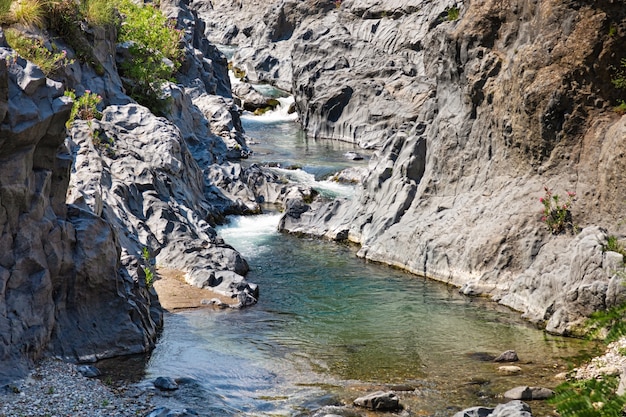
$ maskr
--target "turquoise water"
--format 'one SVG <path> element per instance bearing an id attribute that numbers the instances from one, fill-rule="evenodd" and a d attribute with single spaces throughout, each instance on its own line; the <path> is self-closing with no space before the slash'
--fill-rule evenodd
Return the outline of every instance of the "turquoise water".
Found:
<path id="1" fill-rule="evenodd" d="M 244 255 L 252 269 L 247 279 L 260 285 L 260 298 L 257 305 L 240 311 L 205 309 L 166 315 L 163 334 L 146 367 L 146 377 L 167 376 L 182 379 L 181 389 L 164 400 L 173 408 L 189 407 L 206 416 L 300 416 L 329 403 L 349 403 L 356 397 L 375 390 L 409 386 L 412 390 L 401 394 L 401 401 L 413 415 L 452 415 L 458 409 L 469 406 L 497 404 L 499 394 L 517 385 L 555 386 L 554 375 L 567 369 L 568 358 L 579 354 L 586 346 L 582 341 L 547 335 L 522 321 L 518 314 L 483 299 L 460 296 L 457 289 L 357 258 L 353 247 L 318 240 L 297 238 L 275 232 L 280 214 L 269 213 L 251 217 L 232 217 L 230 224 L 219 229 L 220 235 Z M 245 120 L 247 132 L 258 139 L 261 150 L 252 162 L 271 160 L 298 161 L 314 182 L 338 167 L 351 165 L 342 156 L 347 149 L 338 143 L 308 142 L 290 121 L 269 121 Z M 478 360 L 479 356 L 496 355 L 507 349 L 516 349 L 521 359 L 522 374 L 514 376 L 501 375 L 494 362 Z"/>

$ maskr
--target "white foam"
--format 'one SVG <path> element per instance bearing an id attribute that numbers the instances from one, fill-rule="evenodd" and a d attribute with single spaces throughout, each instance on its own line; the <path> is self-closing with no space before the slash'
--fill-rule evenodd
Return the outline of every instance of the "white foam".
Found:
<path id="1" fill-rule="evenodd" d="M 255 121 L 266 123 L 272 123 L 286 121 L 294 121 L 298 119 L 298 112 L 288 113 L 289 109 L 294 102 L 293 95 L 288 97 L 282 97 L 276 98 L 280 104 L 273 110 L 268 111 L 261 115 L 255 115 L 250 112 L 244 112 L 241 118 L 246 120 Z"/>
<path id="2" fill-rule="evenodd" d="M 317 181 L 314 175 L 307 172 L 301 169 L 292 170 L 280 168 L 271 168 L 275 171 L 293 181 L 299 183 L 312 187 L 323 195 L 330 198 L 345 197 L 351 197 L 355 191 L 355 186 L 327 180 Z"/>

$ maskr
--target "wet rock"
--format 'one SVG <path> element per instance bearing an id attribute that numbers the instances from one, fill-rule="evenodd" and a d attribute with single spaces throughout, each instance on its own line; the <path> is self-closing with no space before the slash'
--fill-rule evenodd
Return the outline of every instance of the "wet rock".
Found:
<path id="1" fill-rule="evenodd" d="M 511 401 L 504 404 L 499 404 L 493 411 L 490 417 L 532 417 L 531 409 L 529 405 L 521 401 Z"/>
<path id="2" fill-rule="evenodd" d="M 501 366 L 499 367 L 498 368 L 498 372 L 509 375 L 513 375 L 516 374 L 521 373 L 522 370 L 523 369 L 517 366 Z"/>
<path id="3" fill-rule="evenodd" d="M 515 362 L 519 361 L 519 359 L 517 353 L 513 350 L 507 350 L 494 359 L 494 362 Z"/>
<path id="4" fill-rule="evenodd" d="M 360 154 L 359 153 L 352 151 L 348 151 L 350 152 L 346 152 L 344 155 L 345 158 L 351 160 L 362 160 L 365 158 Z"/>
<path id="5" fill-rule="evenodd" d="M 173 378 L 169 377 L 157 377 L 154 382 L 154 386 L 159 389 L 165 391 L 170 391 L 177 390 L 179 387 L 175 380 Z"/>
<path id="6" fill-rule="evenodd" d="M 355 406 L 366 408 L 376 411 L 395 411 L 402 408 L 399 402 L 399 397 L 395 393 L 391 392 L 378 391 L 356 399 L 353 402 Z"/>
<path id="7" fill-rule="evenodd" d="M 494 410 L 493 408 L 489 408 L 477 406 L 478 407 L 472 407 L 461 411 L 453 415 L 453 417 L 489 417 Z"/>
<path id="8" fill-rule="evenodd" d="M 91 378 L 97 377 L 101 375 L 101 371 L 96 367 L 92 365 L 79 365 L 78 364 L 77 369 L 82 375 L 86 377 Z"/>
<path id="9" fill-rule="evenodd" d="M 530 408 L 527 404 L 520 401 L 511 401 L 504 404 L 500 404 L 494 408 L 481 407 L 479 406 L 466 409 L 455 414 L 453 417 L 532 417 Z"/>
<path id="10" fill-rule="evenodd" d="M 554 391 L 547 388 L 539 387 L 519 386 L 514 388 L 513 388 L 503 394 L 504 398 L 511 400 L 544 400 L 549 398 L 554 395 Z"/>

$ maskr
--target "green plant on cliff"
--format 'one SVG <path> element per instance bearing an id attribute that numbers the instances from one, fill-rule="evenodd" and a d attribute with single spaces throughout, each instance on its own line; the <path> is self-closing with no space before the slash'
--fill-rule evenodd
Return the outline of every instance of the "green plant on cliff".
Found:
<path id="1" fill-rule="evenodd" d="M 69 97 L 73 100 L 73 104 L 69 119 L 66 123 L 66 127 L 70 128 L 73 122 L 77 119 L 83 120 L 100 119 L 102 115 L 97 107 L 103 99 L 100 95 L 93 93 L 89 90 L 85 90 L 85 93 L 81 96 L 77 98 L 75 92 L 71 91 L 66 91 L 64 95 Z"/>
<path id="2" fill-rule="evenodd" d="M 30 26 L 43 27 L 45 20 L 45 6 L 44 2 L 37 0 L 15 0 L 11 1 L 7 0 L 2 0 L 0 7 L 0 23 L 7 24 L 19 23 L 23 25 Z"/>
<path id="3" fill-rule="evenodd" d="M 145 276 L 145 283 L 147 288 L 149 289 L 153 286 L 154 280 L 154 272 L 152 266 L 152 261 L 148 247 L 142 247 L 142 258 L 145 264 L 142 268 Z"/>
<path id="4" fill-rule="evenodd" d="M 460 9 L 456 7 L 451 7 L 447 9 L 446 8 L 447 16 L 447 20 L 449 21 L 453 21 L 458 20 L 458 19 L 460 15 Z"/>
<path id="5" fill-rule="evenodd" d="M 616 74 L 612 80 L 613 85 L 617 88 L 620 89 L 626 89 L 626 58 L 622 58 L 620 62 L 620 68 L 616 70 Z"/>
<path id="6" fill-rule="evenodd" d="M 610 251 L 615 252 L 621 254 L 624 259 L 626 259 L 626 250 L 622 244 L 619 241 L 616 236 L 612 235 L 608 236 L 606 244 L 604 244 L 602 248 L 603 252 Z"/>
<path id="7" fill-rule="evenodd" d="M 543 214 L 541 219 L 546 225 L 549 231 L 553 234 L 559 234 L 568 229 L 574 230 L 574 226 L 572 222 L 572 218 L 570 210 L 574 200 L 575 194 L 574 192 L 567 192 L 567 198 L 565 202 L 563 202 L 558 194 L 554 194 L 548 187 L 544 187 L 545 195 L 539 199 L 543 206 Z"/>
<path id="8" fill-rule="evenodd" d="M 4 33 L 8 44 L 22 57 L 34 63 L 47 75 L 48 75 L 61 68 L 73 62 L 67 56 L 67 52 L 64 50 L 59 51 L 49 50 L 41 40 L 28 38 L 16 29 L 7 28 Z"/>
<path id="9" fill-rule="evenodd" d="M 165 17 L 161 11 L 151 5 L 138 5 L 129 0 L 121 0 L 117 6 L 124 19 L 119 29 L 119 41 L 127 46 L 131 57 L 123 62 L 120 67 L 123 77 L 127 78 L 126 86 L 131 96 L 141 104 L 145 105 L 156 113 L 162 113 L 167 103 L 162 96 L 161 89 L 164 83 L 171 80 L 180 66 L 183 55 L 181 44 L 183 32 L 175 28 L 175 22 Z"/>
<path id="10" fill-rule="evenodd" d="M 620 62 L 620 66 L 615 72 L 615 76 L 611 80 L 614 86 L 619 89 L 626 89 L 626 58 L 622 58 Z M 619 100 L 619 104 L 614 108 L 614 112 L 615 111 L 621 115 L 626 114 L 626 100 Z"/>

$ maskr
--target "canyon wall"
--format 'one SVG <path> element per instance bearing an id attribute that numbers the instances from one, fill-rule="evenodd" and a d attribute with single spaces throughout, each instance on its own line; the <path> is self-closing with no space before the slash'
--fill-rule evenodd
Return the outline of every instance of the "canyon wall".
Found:
<path id="1" fill-rule="evenodd" d="M 353 200 L 292 204 L 281 224 L 283 230 L 360 243 L 360 256 L 458 286 L 467 295 L 485 295 L 518 310 L 529 319 L 556 333 L 574 333 L 592 311 L 609 307 L 625 300 L 620 270 L 624 270 L 621 255 L 603 250 L 608 234 L 623 236 L 625 189 L 619 184 L 625 167 L 626 118 L 612 110 L 624 93 L 610 83 L 625 53 L 626 9 L 623 1 L 565 1 L 488 0 L 476 1 L 366 0 L 273 2 L 259 13 L 260 2 L 243 0 L 237 7 L 215 0 L 197 10 L 212 23 L 207 29 L 209 39 L 241 45 L 233 64 L 246 70 L 249 78 L 291 85 L 303 125 L 312 137 L 346 140 L 377 149 L 365 181 Z M 574 231 L 554 235 L 541 220 L 544 186 L 565 199 L 567 191 L 577 193 L 571 209 Z"/>
<path id="2" fill-rule="evenodd" d="M 108 357 L 149 351 L 154 345 L 162 320 L 162 310 L 152 283 L 157 265 L 180 271 L 188 283 L 207 290 L 207 300 L 216 293 L 232 297 L 238 307 L 256 303 L 258 288 L 243 278 L 249 267 L 240 254 L 217 235 L 214 226 L 228 214 L 259 212 L 261 201 L 278 201 L 312 192 L 304 187 L 290 187 L 273 174 L 256 167 L 246 171 L 238 161 L 250 152 L 230 90 L 225 57 L 204 36 L 204 22 L 181 1 L 161 2 L 161 9 L 183 31 L 184 58 L 175 83 L 164 84 L 163 93 L 169 100 L 163 117 L 158 117 L 127 95 L 117 67 L 125 58 L 123 45 L 117 45 L 115 28 L 81 26 L 82 47 L 88 48 L 91 61 L 87 64 L 60 38 L 37 29 L 23 29 L 25 34 L 67 51 L 67 62 L 47 78 L 38 67 L 10 49 L 1 30 L 0 34 L 0 383 L 24 374 L 32 363 L 46 354 L 72 361 L 93 361 Z M 101 96 L 102 119 L 76 120 L 66 129 L 73 101 L 63 93 L 73 89 L 78 97 L 88 92 Z"/>

